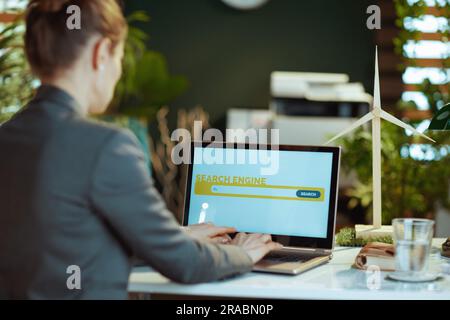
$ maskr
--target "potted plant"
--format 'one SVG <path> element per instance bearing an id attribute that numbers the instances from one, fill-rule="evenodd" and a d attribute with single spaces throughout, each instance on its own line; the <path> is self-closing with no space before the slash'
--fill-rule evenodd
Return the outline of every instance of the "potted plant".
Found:
<path id="1" fill-rule="evenodd" d="M 24 30 L 24 26 L 19 16 L 17 21 L 7 24 L 0 32 L 0 123 L 6 121 L 23 106 L 28 102 L 33 95 L 34 90 L 38 84 L 36 80 L 32 75 L 28 66 L 24 50 L 24 44 L 23 40 Z"/>
<path id="2" fill-rule="evenodd" d="M 123 68 L 123 75 L 117 86 L 114 98 L 106 114 L 99 119 L 130 129 L 135 133 L 142 146 L 149 164 L 150 160 L 148 129 L 149 121 L 155 117 L 157 111 L 185 91 L 188 85 L 187 80 L 182 76 L 174 76 L 169 73 L 165 57 L 161 53 L 147 49 L 148 34 L 133 25 L 138 22 L 145 23 L 149 21 L 148 15 L 142 11 L 136 11 L 128 16 L 129 30 L 128 36 L 126 41 Z"/>

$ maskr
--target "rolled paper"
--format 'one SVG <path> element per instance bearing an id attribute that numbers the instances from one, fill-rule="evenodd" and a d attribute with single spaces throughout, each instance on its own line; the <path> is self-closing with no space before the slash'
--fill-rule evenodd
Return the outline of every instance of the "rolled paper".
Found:
<path id="1" fill-rule="evenodd" d="M 354 267 L 359 269 L 366 270 L 370 266 L 377 266 L 382 271 L 395 271 L 395 249 L 394 245 L 390 244 L 383 243 L 377 242 L 372 242 L 363 247 L 358 254 L 355 259 Z"/>

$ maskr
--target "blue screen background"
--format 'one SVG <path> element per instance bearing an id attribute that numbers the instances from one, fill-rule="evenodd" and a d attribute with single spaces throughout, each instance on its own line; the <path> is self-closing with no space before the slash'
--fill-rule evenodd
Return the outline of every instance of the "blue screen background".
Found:
<path id="1" fill-rule="evenodd" d="M 199 222 L 201 210 L 204 210 L 205 222 L 211 222 L 219 226 L 227 226 L 234 227 L 240 232 L 250 232 L 321 238 L 326 238 L 328 220 L 333 154 L 324 152 L 286 151 L 271 151 L 279 153 L 279 171 L 274 175 L 261 175 L 261 168 L 268 165 L 252 164 L 211 164 L 199 163 L 198 156 L 202 152 L 202 148 L 195 148 L 195 153 L 192 177 L 188 224 L 195 224 Z M 325 197 L 323 202 L 301 201 L 295 201 L 272 199 L 238 198 L 231 197 L 200 195 L 194 194 L 194 185 L 198 174 L 222 176 L 242 176 L 265 177 L 269 185 L 316 187 L 325 189 Z M 259 152 L 254 150 L 241 150 L 238 152 Z M 236 152 L 230 149 L 226 152 Z M 207 209 L 201 209 L 205 207 L 207 203 Z"/>

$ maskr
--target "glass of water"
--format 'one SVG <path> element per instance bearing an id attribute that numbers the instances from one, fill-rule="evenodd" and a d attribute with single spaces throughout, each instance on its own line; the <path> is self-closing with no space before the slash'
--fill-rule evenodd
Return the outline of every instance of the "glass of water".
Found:
<path id="1" fill-rule="evenodd" d="M 395 254 L 396 270 L 395 275 L 408 281 L 409 279 L 412 281 L 417 280 L 424 276 L 427 273 L 433 234 L 434 221 L 426 219 L 412 219 L 406 218 L 404 219 L 395 219 L 392 221 L 393 229 L 393 238 L 395 246 Z"/>

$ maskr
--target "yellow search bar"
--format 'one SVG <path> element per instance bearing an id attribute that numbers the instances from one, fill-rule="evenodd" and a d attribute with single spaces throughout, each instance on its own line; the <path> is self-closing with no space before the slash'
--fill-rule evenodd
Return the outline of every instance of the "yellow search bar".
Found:
<path id="1" fill-rule="evenodd" d="M 195 184 L 194 193 L 198 195 L 231 197 L 251 198 L 286 200 L 303 201 L 314 201 L 319 202 L 324 201 L 324 188 L 318 188 L 295 186 L 258 185 L 248 185 L 232 184 L 212 182 L 198 181 Z"/>

